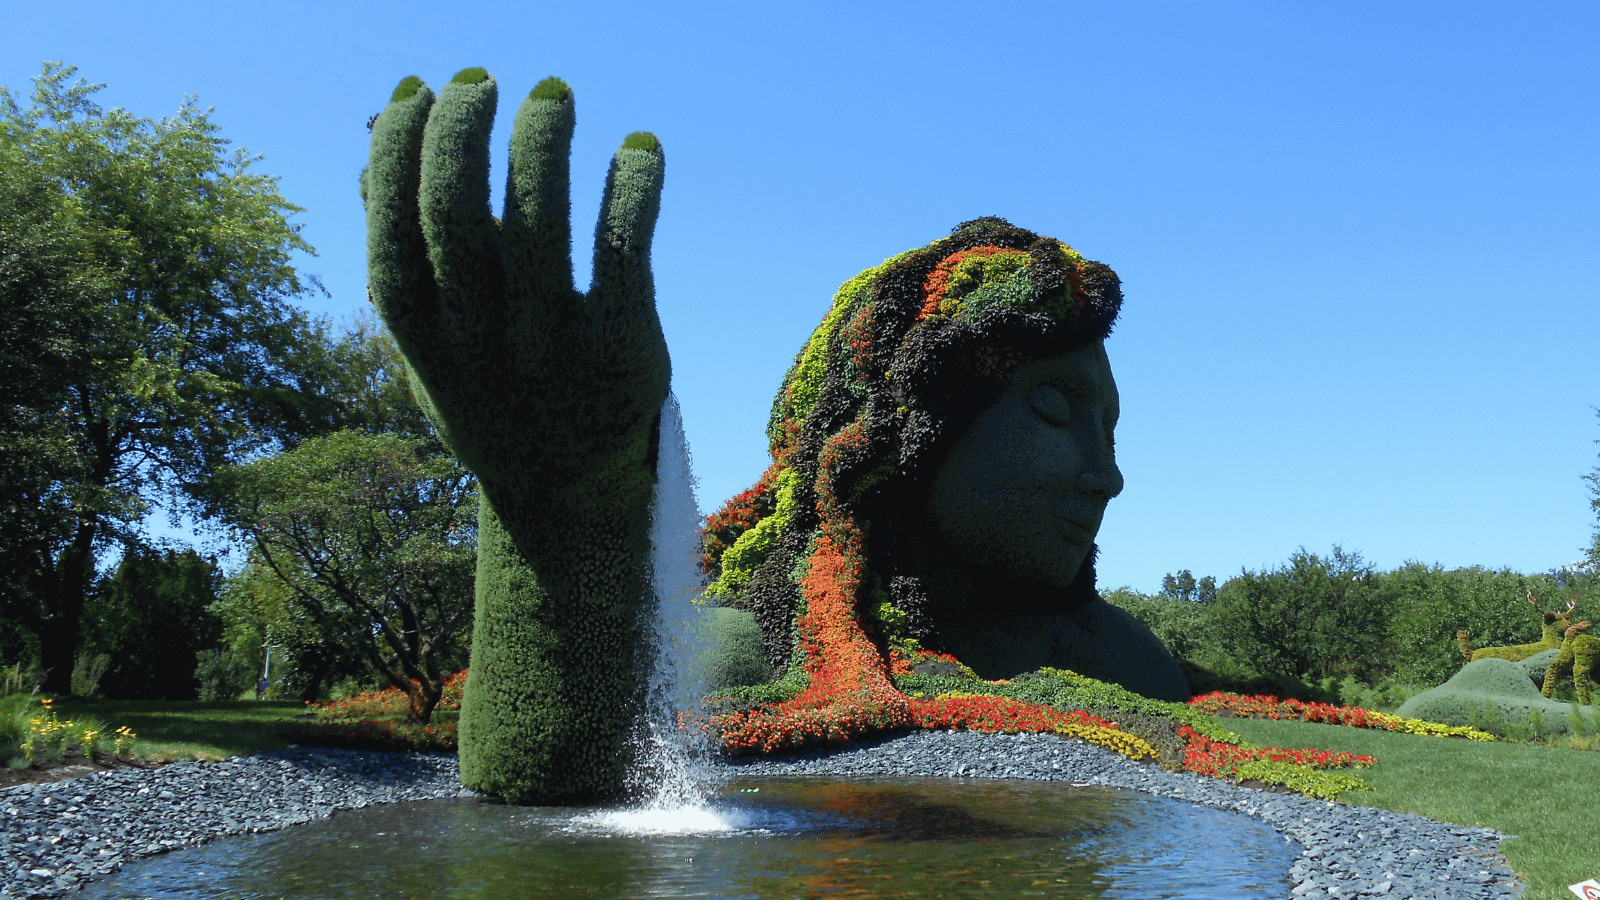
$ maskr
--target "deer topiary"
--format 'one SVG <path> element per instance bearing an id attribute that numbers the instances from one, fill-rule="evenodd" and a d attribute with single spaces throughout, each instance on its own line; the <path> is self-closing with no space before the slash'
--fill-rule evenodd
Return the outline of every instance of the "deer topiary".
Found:
<path id="1" fill-rule="evenodd" d="M 1583 633 L 1592 625 L 1588 620 L 1570 625 L 1564 630 L 1564 638 L 1557 656 L 1547 669 L 1541 694 L 1547 698 L 1551 697 L 1555 686 L 1561 676 L 1571 671 L 1580 704 L 1591 705 L 1591 673 L 1595 671 L 1600 660 L 1600 636 Z"/>
<path id="2" fill-rule="evenodd" d="M 1457 637 L 1464 655 L 1470 662 L 1485 658 L 1499 658 L 1514 662 L 1521 661 L 1546 650 L 1561 648 L 1576 605 L 1576 599 L 1570 599 L 1565 610 L 1561 612 L 1540 609 L 1543 619 L 1543 636 L 1539 642 L 1525 644 L 1474 649 L 1465 630 L 1458 630 Z M 1539 609 L 1537 598 L 1529 590 L 1526 600 Z"/>

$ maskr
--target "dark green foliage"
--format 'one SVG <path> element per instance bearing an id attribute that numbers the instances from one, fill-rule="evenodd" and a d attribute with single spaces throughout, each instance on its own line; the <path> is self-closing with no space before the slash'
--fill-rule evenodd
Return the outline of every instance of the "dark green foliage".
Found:
<path id="1" fill-rule="evenodd" d="M 486 69 L 482 67 L 468 67 L 457 72 L 451 79 L 451 84 L 475 85 L 487 81 L 490 76 Z M 395 102 L 393 97 L 390 102 Z M 409 97 L 399 99 L 409 99 Z"/>
<path id="2" fill-rule="evenodd" d="M 250 660 L 241 657 L 227 649 L 201 651 L 198 655 L 195 676 L 199 684 L 198 699 L 202 701 L 229 701 L 238 699 L 255 685 L 255 670 Z"/>
<path id="3" fill-rule="evenodd" d="M 1103 594 L 1106 601 L 1125 610 L 1142 622 L 1155 634 L 1176 658 L 1194 660 L 1200 659 L 1214 642 L 1211 614 L 1214 610 L 1205 604 L 1184 599 L 1174 599 L 1165 595 L 1145 595 L 1123 588 Z"/>
<path id="4" fill-rule="evenodd" d="M 766 683 L 772 679 L 772 670 L 767 661 L 762 641 L 762 633 L 751 613 L 731 608 L 711 607 L 706 612 L 711 642 L 714 648 L 705 660 L 707 691 L 718 692 L 725 689 Z"/>
<path id="5" fill-rule="evenodd" d="M 550 76 L 538 82 L 529 94 L 529 99 L 540 100 L 567 101 L 572 97 L 572 91 L 570 87 L 564 80 L 554 76 Z"/>
<path id="6" fill-rule="evenodd" d="M 488 149 L 498 87 L 485 72 L 483 78 L 458 76 L 435 98 L 426 87 L 386 108 L 374 126 L 367 180 L 369 280 L 374 301 L 409 363 L 419 401 L 448 447 L 481 481 L 473 653 L 460 724 L 462 779 L 470 787 L 517 802 L 582 802 L 619 793 L 645 680 L 642 620 L 649 593 L 644 578 L 654 454 L 653 425 L 667 394 L 670 366 L 655 309 L 649 255 L 665 164 L 660 150 L 620 149 L 611 163 L 594 247 L 594 281 L 587 295 L 572 290 L 568 157 L 575 113 L 571 98 L 529 96 L 518 111 L 512 134 L 506 206 L 498 226 L 488 206 Z"/>
<path id="7" fill-rule="evenodd" d="M 1221 602 L 1195 603 L 1173 597 L 1201 595 L 1206 579 L 1194 580 L 1183 572 L 1168 576 L 1161 594 L 1148 595 L 1122 588 L 1104 596 L 1145 623 L 1178 655 L 1195 693 L 1223 690 L 1361 705 L 1358 696 L 1390 708 L 1417 691 L 1438 685 L 1460 670 L 1464 662 L 1455 631 L 1465 628 L 1479 645 L 1528 643 L 1539 639 L 1543 619 L 1525 600 L 1527 593 L 1554 598 L 1543 605 L 1561 607 L 1559 599 L 1574 593 L 1586 598 L 1593 587 L 1580 572 L 1532 575 L 1473 567 L 1450 569 L 1410 562 L 1387 572 L 1369 572 L 1363 579 L 1370 595 L 1354 594 L 1353 608 L 1341 608 L 1336 591 L 1340 568 L 1350 569 L 1353 553 L 1340 565 L 1338 548 L 1330 559 L 1300 552 L 1289 564 L 1258 572 L 1247 572 L 1223 586 Z M 1272 654 L 1256 655 L 1257 642 L 1266 636 L 1298 649 L 1299 661 L 1271 668 L 1261 660 L 1280 660 Z M 1246 641 L 1239 638 L 1262 620 L 1272 626 Z M 1241 602 L 1239 593 L 1247 587 L 1258 592 L 1254 604 Z M 1355 638 L 1337 628 L 1340 622 L 1356 621 Z M 1305 672 L 1288 672 L 1298 665 L 1310 666 Z M 1553 659 L 1553 650 L 1536 658 Z M 1350 618 L 1358 612 L 1366 625 Z M 1588 609 L 1580 599 L 1580 617 Z"/>
<path id="8" fill-rule="evenodd" d="M 107 654 L 111 661 L 99 681 L 99 693 L 112 700 L 197 700 L 200 685 L 196 675 L 199 653 L 216 645 L 222 634 L 222 621 L 211 611 L 222 585 L 221 573 L 215 563 L 190 550 L 179 552 L 130 548 L 111 575 L 98 585 L 85 615 L 92 624 L 87 643 L 92 652 Z"/>
<path id="9" fill-rule="evenodd" d="M 1263 573 L 1246 572 L 1222 585 L 1216 603 L 1216 625 L 1219 642 L 1234 659 L 1245 660 L 1260 673 L 1271 676 L 1322 678 L 1350 674 L 1364 680 L 1389 672 L 1385 608 L 1379 596 L 1377 572 L 1356 553 L 1347 553 L 1336 545 L 1328 559 L 1299 549 L 1285 566 Z"/>
<path id="10" fill-rule="evenodd" d="M 1526 594 L 1560 596 L 1549 575 L 1526 576 L 1506 569 L 1495 570 L 1473 567 L 1450 570 L 1411 562 L 1382 575 L 1378 597 L 1390 620 L 1389 635 L 1395 678 L 1410 683 L 1439 684 L 1459 670 L 1464 661 L 1456 636 L 1458 630 L 1466 631 L 1475 647 L 1513 646 L 1541 640 L 1542 616 L 1525 602 Z"/>
<path id="11" fill-rule="evenodd" d="M 416 76 L 408 76 L 399 82 L 391 95 L 390 102 L 395 103 L 406 101 L 415 95 L 423 86 L 422 80 Z"/>

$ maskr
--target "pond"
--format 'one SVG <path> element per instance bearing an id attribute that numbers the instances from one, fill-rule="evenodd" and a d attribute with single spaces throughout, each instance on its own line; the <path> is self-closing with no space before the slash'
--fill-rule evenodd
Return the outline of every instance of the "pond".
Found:
<path id="1" fill-rule="evenodd" d="M 484 800 L 438 800 L 372 807 L 278 832 L 228 839 L 131 864 L 119 874 L 87 886 L 85 898 L 447 898 L 638 897 L 771 898 L 848 896 L 939 898 L 1002 897 L 1281 899 L 1290 887 L 1284 875 L 1299 849 L 1262 822 L 1243 816 L 1128 791 L 1029 781 L 925 779 L 752 779 L 727 784 L 710 808 L 656 812 L 509 806 Z"/>

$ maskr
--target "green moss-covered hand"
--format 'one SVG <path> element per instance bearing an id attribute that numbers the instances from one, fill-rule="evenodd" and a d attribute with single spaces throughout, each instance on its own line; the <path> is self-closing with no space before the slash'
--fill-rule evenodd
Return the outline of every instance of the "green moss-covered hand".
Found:
<path id="1" fill-rule="evenodd" d="M 655 307 L 649 259 L 665 167 L 659 142 L 646 133 L 631 134 L 612 160 L 595 237 L 592 286 L 582 294 L 572 284 L 568 154 L 575 121 L 572 91 L 558 79 L 546 79 L 521 103 L 513 128 L 504 214 L 497 222 L 489 208 L 489 139 L 498 96 L 494 77 L 478 68 L 463 70 L 436 95 L 416 77 L 404 79 L 373 126 L 369 166 L 363 177 L 368 226 L 369 286 L 374 303 L 406 355 L 421 402 L 450 448 L 480 479 L 479 561 L 472 657 L 460 724 L 461 773 L 466 786 L 516 802 L 569 803 L 613 795 L 622 787 L 631 729 L 644 687 L 642 617 L 646 604 L 649 507 L 654 479 L 653 430 L 668 389 L 671 368 Z"/>

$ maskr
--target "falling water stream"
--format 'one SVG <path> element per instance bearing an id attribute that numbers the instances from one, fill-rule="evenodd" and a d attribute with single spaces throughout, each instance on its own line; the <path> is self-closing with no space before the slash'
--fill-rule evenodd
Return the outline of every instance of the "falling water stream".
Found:
<path id="1" fill-rule="evenodd" d="M 677 710 L 694 708 L 701 693 L 704 632 L 695 599 L 702 583 L 693 561 L 699 524 L 689 457 L 676 400 L 669 397 L 663 409 L 652 535 L 657 653 L 638 768 L 629 785 L 640 801 L 625 809 L 515 807 L 484 799 L 419 801 L 338 813 L 327 820 L 270 833 L 238 837 L 137 862 L 84 890 L 86 898 L 473 898 L 664 897 L 759 898 L 842 896 L 941 898 L 1037 896 L 1088 898 L 1278 898 L 1285 894 L 1292 849 L 1271 827 L 1247 817 L 1128 791 L 1040 782 L 966 779 L 728 779 L 676 721 Z"/>

